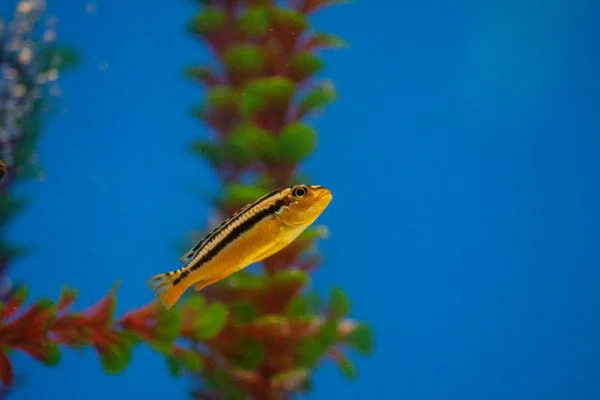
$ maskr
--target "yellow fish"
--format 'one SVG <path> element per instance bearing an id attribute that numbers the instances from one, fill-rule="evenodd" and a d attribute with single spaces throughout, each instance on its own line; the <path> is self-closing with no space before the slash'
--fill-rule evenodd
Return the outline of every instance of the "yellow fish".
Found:
<path id="1" fill-rule="evenodd" d="M 185 267 L 172 271 L 152 276 L 146 282 L 167 309 L 171 308 L 192 284 L 197 291 L 226 277 L 254 263 L 260 262 L 285 247 L 293 241 L 318 218 L 332 200 L 332 195 L 329 189 L 315 185 L 297 185 L 287 188 L 276 190 L 247 205 L 227 219 L 204 237 L 180 259 Z"/>

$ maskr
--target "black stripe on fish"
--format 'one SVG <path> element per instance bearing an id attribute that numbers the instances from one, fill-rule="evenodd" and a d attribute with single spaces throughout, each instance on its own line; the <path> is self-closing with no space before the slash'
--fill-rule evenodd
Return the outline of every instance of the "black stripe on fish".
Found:
<path id="1" fill-rule="evenodd" d="M 224 237 L 209 250 L 196 262 L 185 271 L 176 279 L 172 282 L 175 286 L 188 276 L 190 272 L 197 269 L 215 257 L 232 242 L 251 229 L 262 220 L 275 214 L 280 211 L 283 207 L 289 206 L 291 200 L 287 198 L 282 198 L 270 206 L 258 212 L 236 226 Z"/>
<path id="2" fill-rule="evenodd" d="M 263 196 L 252 203 L 248 204 L 216 227 L 206 235 L 191 249 L 179 260 L 186 265 L 195 258 L 202 249 L 207 244 L 222 231 L 226 229 L 244 215 L 245 213 L 259 204 L 279 194 L 283 189 L 278 189 Z"/>

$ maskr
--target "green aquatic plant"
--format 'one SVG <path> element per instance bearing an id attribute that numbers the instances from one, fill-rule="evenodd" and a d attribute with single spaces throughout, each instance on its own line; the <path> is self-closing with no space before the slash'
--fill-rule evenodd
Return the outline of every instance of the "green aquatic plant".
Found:
<path id="1" fill-rule="evenodd" d="M 306 117 L 325 108 L 337 97 L 333 82 L 316 78 L 323 65 L 318 50 L 341 47 L 346 44 L 338 37 L 317 31 L 310 25 L 309 16 L 320 8 L 337 1 L 288 1 L 286 5 L 275 1 L 215 1 L 205 1 L 188 26 L 190 33 L 204 42 L 213 51 L 216 61 L 213 65 L 190 66 L 185 70 L 189 78 L 205 87 L 206 93 L 205 103 L 193 108 L 193 115 L 210 127 L 211 139 L 200 139 L 192 144 L 193 151 L 205 159 L 218 174 L 223 190 L 212 198 L 219 220 L 268 191 L 297 183 L 306 183 L 307 177 L 300 175 L 300 163 L 316 150 L 318 133 L 306 121 Z M 195 393 L 200 397 L 216 393 L 242 398 L 246 396 L 263 399 L 287 398 L 310 387 L 311 372 L 320 362 L 329 359 L 337 363 L 344 374 L 353 378 L 357 372 L 345 353 L 348 347 L 368 355 L 372 350 L 372 336 L 367 325 L 349 319 L 350 303 L 342 290 L 334 289 L 326 302 L 308 290 L 311 274 L 322 261 L 315 244 L 327 236 L 327 228 L 316 226 L 308 230 L 292 244 L 263 262 L 259 273 L 239 272 L 221 282 L 207 287 L 201 292 L 207 303 L 218 302 L 228 305 L 229 316 L 221 333 L 203 344 L 202 358 L 208 367 L 197 373 L 201 383 Z M 190 301 L 201 295 L 192 293 L 189 297 Z"/>
<path id="2" fill-rule="evenodd" d="M 115 318 L 116 289 L 112 290 L 93 306 L 81 312 L 70 311 L 77 292 L 66 287 L 57 302 L 43 300 L 25 307 L 26 288 L 13 290 L 0 311 L 0 377 L 6 385 L 11 383 L 12 371 L 9 355 L 12 350 L 24 351 L 36 359 L 52 365 L 60 361 L 60 348 L 90 346 L 95 349 L 106 372 L 117 373 L 127 367 L 134 346 L 143 343 L 164 354 L 169 372 L 176 376 L 191 376 L 195 382 L 193 393 L 196 398 L 212 397 L 271 399 L 289 398 L 309 390 L 313 371 L 324 361 L 334 361 L 347 377 L 355 378 L 357 371 L 348 357 L 348 349 L 366 355 L 373 351 L 373 337 L 367 325 L 350 318 L 350 301 L 341 289 L 334 287 L 326 300 L 309 290 L 312 272 L 322 263 L 316 244 L 328 236 L 327 227 L 313 226 L 283 250 L 262 262 L 258 272 L 241 271 L 198 292 L 191 291 L 169 312 L 157 301 L 128 312 L 120 318 Z M 271 189 L 307 181 L 300 173 L 300 163 L 316 150 L 318 133 L 306 121 L 308 116 L 323 109 L 337 97 L 333 83 L 316 78 L 323 65 L 318 50 L 345 46 L 341 39 L 315 30 L 309 23 L 309 16 L 321 7 L 339 2 L 332 0 L 289 0 L 286 5 L 273 0 L 204 0 L 188 27 L 188 32 L 208 45 L 215 56 L 214 65 L 187 66 L 185 73 L 189 78 L 205 87 L 205 103 L 192 109 L 193 115 L 210 128 L 212 139 L 200 139 L 191 144 L 191 150 L 209 163 L 219 177 L 223 189 L 211 198 L 217 219 L 222 219 Z M 211 228 L 206 227 L 189 236 L 189 247 Z M 6 187 L 14 180 L 9 164 Z M 0 204 L 1 211 L 11 209 Z"/>

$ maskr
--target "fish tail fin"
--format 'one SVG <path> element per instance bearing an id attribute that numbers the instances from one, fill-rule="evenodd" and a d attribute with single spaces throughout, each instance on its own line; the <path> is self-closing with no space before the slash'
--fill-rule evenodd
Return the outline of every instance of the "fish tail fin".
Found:
<path id="1" fill-rule="evenodd" d="M 159 299 L 166 309 L 170 309 L 178 300 L 183 294 L 187 288 L 185 284 L 179 280 L 184 270 L 183 269 L 173 271 L 154 275 L 147 279 L 146 283 Z"/>

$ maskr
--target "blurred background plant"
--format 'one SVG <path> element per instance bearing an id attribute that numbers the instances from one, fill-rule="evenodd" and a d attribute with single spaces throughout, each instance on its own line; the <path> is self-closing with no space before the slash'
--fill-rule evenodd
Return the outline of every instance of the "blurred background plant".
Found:
<path id="1" fill-rule="evenodd" d="M 7 273 L 8 264 L 23 251 L 23 247 L 8 243 L 5 233 L 9 223 L 23 208 L 26 202 L 24 198 L 15 196 L 12 191 L 18 184 L 33 179 L 43 180 L 43 174 L 38 164 L 35 145 L 41 131 L 43 116 L 48 113 L 61 90 L 57 82 L 61 71 L 73 67 L 77 62 L 77 55 L 68 48 L 58 45 L 56 41 L 56 19 L 46 15 L 45 2 L 40 0 L 22 0 L 17 3 L 12 20 L 0 19 L 0 158 L 3 164 L 0 180 L 0 284 L 1 312 L 0 334 L 3 350 L 0 354 L 0 369 L 2 381 L 9 384 L 13 381 L 11 369 L 4 353 L 6 346 L 19 348 L 44 361 L 51 361 L 52 355 L 48 349 L 30 348 L 23 336 L 10 337 L 4 322 L 23 300 L 27 287 L 12 283 Z M 41 327 L 31 326 L 32 331 Z"/>
<path id="2" fill-rule="evenodd" d="M 259 266 L 242 271 L 219 283 L 185 297 L 173 311 L 167 311 L 156 301 L 114 320 L 115 290 L 83 312 L 69 312 L 77 293 L 66 286 L 58 302 L 42 299 L 23 311 L 27 287 L 12 284 L 5 273 L 8 263 L 20 250 L 7 244 L 2 235 L 0 259 L 3 283 L 0 322 L 0 377 L 8 388 L 14 380 L 8 355 L 13 348 L 51 365 L 60 361 L 60 346 L 76 347 L 91 346 L 97 351 L 105 371 L 114 374 L 126 368 L 134 345 L 143 341 L 165 355 L 170 372 L 177 376 L 185 374 L 198 378 L 193 393 L 198 398 L 209 397 L 279 399 L 310 389 L 310 376 L 319 363 L 330 358 L 351 379 L 357 374 L 347 353 L 348 347 L 368 355 L 374 346 L 368 325 L 349 319 L 349 301 L 341 289 L 335 287 L 326 301 L 308 290 L 311 274 L 322 261 L 315 243 L 327 236 L 327 227 L 313 226 L 291 245 Z M 315 79 L 323 64 L 316 51 L 345 46 L 340 38 L 314 30 L 307 19 L 313 12 L 336 1 L 290 1 L 286 7 L 275 1 L 205 1 L 189 25 L 189 33 L 200 39 L 214 52 L 216 64 L 186 67 L 187 76 L 205 86 L 205 104 L 193 108 L 193 114 L 211 128 L 212 138 L 194 141 L 192 150 L 211 164 L 221 181 L 222 192 L 211 198 L 216 223 L 269 190 L 310 180 L 300 174 L 299 164 L 316 149 L 317 133 L 304 119 L 335 101 L 336 93 L 332 82 Z M 41 117 L 52 97 L 61 93 L 57 81 L 61 69 L 75 65 L 77 58 L 71 50 L 56 45 L 55 19 L 47 18 L 40 39 L 33 34 L 46 9 L 43 1 L 19 1 L 13 20 L 3 28 L 1 39 L 0 150 L 8 173 L 0 183 L 0 229 L 23 207 L 23 200 L 11 197 L 9 191 L 18 181 L 42 176 L 35 159 L 34 144 L 40 132 Z M 211 226 L 193 233 L 188 243 L 191 247 Z"/>

